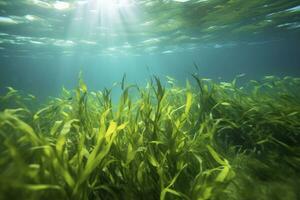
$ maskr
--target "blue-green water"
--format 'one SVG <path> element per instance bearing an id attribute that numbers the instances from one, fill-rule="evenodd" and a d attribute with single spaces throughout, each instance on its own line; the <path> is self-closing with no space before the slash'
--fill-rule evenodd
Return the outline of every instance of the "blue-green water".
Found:
<path id="1" fill-rule="evenodd" d="M 0 200 L 49 200 L 221 200 L 299 200 L 300 168 L 300 0 L 0 0 Z"/>
<path id="2" fill-rule="evenodd" d="M 153 74 L 163 77 L 168 75 L 183 83 L 195 71 L 194 63 L 198 64 L 201 76 L 216 79 L 220 78 L 228 80 L 241 73 L 246 73 L 249 78 L 259 78 L 266 75 L 293 76 L 300 76 L 300 51 L 300 13 L 299 9 L 300 1 L 281 0 L 277 1 L 267 0 L 235 1 L 213 0 L 187 0 L 183 1 L 175 0 L 115 0 L 109 1 L 95 0 L 65 1 L 43 0 L 0 0 L 0 82 L 1 92 L 7 86 L 12 86 L 44 97 L 57 95 L 62 86 L 71 88 L 75 86 L 79 70 L 83 71 L 84 77 L 91 89 L 99 89 L 110 86 L 117 81 L 126 73 L 130 82 L 142 83 Z"/>

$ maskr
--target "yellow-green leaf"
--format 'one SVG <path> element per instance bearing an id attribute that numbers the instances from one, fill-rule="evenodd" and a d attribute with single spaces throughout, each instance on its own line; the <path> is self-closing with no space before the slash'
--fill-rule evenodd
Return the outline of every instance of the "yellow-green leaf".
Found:
<path id="1" fill-rule="evenodd" d="M 117 127 L 117 123 L 113 121 L 111 121 L 105 135 L 106 140 L 108 141 L 112 134 L 116 131 Z"/>
<path id="2" fill-rule="evenodd" d="M 209 145 L 207 145 L 207 147 L 210 153 L 215 160 L 217 162 L 221 165 L 226 165 L 226 162 L 223 160 L 222 159 L 218 153 Z"/>

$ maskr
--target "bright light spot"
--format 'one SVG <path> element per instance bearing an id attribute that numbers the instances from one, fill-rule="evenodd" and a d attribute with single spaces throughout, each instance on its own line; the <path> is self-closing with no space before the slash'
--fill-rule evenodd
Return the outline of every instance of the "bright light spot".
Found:
<path id="1" fill-rule="evenodd" d="M 141 43 L 150 44 L 155 44 L 160 42 L 160 39 L 156 38 L 153 38 L 145 40 Z"/>
<path id="2" fill-rule="evenodd" d="M 295 12 L 300 11 L 300 5 L 299 5 L 297 6 L 296 6 L 286 10 L 286 11 Z"/>
<path id="3" fill-rule="evenodd" d="M 28 41 L 33 44 L 40 45 L 45 43 L 37 41 L 32 40 Z"/>
<path id="4" fill-rule="evenodd" d="M 71 47 L 75 46 L 75 43 L 73 41 L 69 40 L 57 40 L 52 43 L 56 46 L 63 47 Z"/>
<path id="5" fill-rule="evenodd" d="M 126 7 L 133 6 L 135 4 L 134 1 L 130 0 L 119 0 L 118 5 L 120 7 Z"/>
<path id="6" fill-rule="evenodd" d="M 4 17 L 0 16 L 0 24 L 18 24 L 18 22 L 8 17 Z"/>
<path id="7" fill-rule="evenodd" d="M 117 52 L 124 52 L 132 47 L 129 43 L 125 43 L 128 39 L 127 32 L 131 33 L 138 27 L 134 26 L 141 23 L 138 17 L 139 10 L 138 9 L 139 5 L 136 0 L 74 0 L 72 1 L 62 0 L 59 2 L 75 2 L 70 4 L 70 7 L 74 8 L 74 12 L 71 23 L 69 32 L 70 38 L 80 38 L 74 43 L 63 41 L 59 41 L 55 43 L 56 46 L 71 47 L 83 45 L 84 47 L 89 46 L 97 52 L 107 55 L 112 55 Z"/>
<path id="8" fill-rule="evenodd" d="M 70 8 L 70 4 L 66 2 L 60 1 L 56 1 L 53 5 L 54 8 L 58 10 L 65 10 Z"/>
<path id="9" fill-rule="evenodd" d="M 85 40 L 84 40 L 79 41 L 83 44 L 90 45 L 96 45 L 97 43 L 97 42 Z"/>
<path id="10" fill-rule="evenodd" d="M 84 5 L 88 4 L 88 1 L 82 0 L 77 1 L 77 4 L 80 5 Z"/>
<path id="11" fill-rule="evenodd" d="M 123 8 L 127 7 L 134 6 L 134 4 L 135 4 L 133 0 L 99 0 L 100 5 L 104 7 L 102 8 L 110 9 L 114 9 Z"/>
<path id="12" fill-rule="evenodd" d="M 219 44 L 216 44 L 215 43 L 214 48 L 221 48 L 223 46 Z"/>
<path id="13" fill-rule="evenodd" d="M 172 1 L 179 2 L 183 2 L 181 3 L 186 2 L 191 1 L 189 0 L 174 0 Z"/>
<path id="14" fill-rule="evenodd" d="M 174 52 L 171 50 L 165 50 L 167 51 L 163 51 L 162 54 L 170 54 Z"/>
<path id="15" fill-rule="evenodd" d="M 45 8 L 51 8 L 51 5 L 49 3 L 39 0 L 31 0 L 32 3 L 40 7 Z"/>
<path id="16" fill-rule="evenodd" d="M 35 21 L 37 18 L 35 16 L 31 15 L 25 15 L 25 18 L 30 21 Z"/>

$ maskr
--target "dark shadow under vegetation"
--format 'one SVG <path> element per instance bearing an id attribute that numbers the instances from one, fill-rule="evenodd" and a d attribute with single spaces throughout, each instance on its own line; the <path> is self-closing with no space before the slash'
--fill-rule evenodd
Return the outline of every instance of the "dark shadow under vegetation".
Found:
<path id="1" fill-rule="evenodd" d="M 125 77 L 119 85 L 123 91 L 117 104 L 112 102 L 111 89 L 90 93 L 81 78 L 78 88 L 73 91 L 63 89 L 61 97 L 52 99 L 42 106 L 35 106 L 37 102 L 34 96 L 21 93 L 13 88 L 8 88 L 8 93 L 0 98 L 0 199 L 53 200 L 108 200 L 112 199 L 129 200 L 184 200 L 254 200 L 295 200 L 300 198 L 300 79 L 289 77 L 281 78 L 269 76 L 259 81 L 248 81 L 240 86 L 236 84 L 237 80 L 218 83 L 193 75 L 193 84 L 187 82 L 186 87 L 178 87 L 172 78 L 168 78 L 167 86 L 163 86 L 159 78 L 155 77 L 144 87 L 126 84 Z"/>

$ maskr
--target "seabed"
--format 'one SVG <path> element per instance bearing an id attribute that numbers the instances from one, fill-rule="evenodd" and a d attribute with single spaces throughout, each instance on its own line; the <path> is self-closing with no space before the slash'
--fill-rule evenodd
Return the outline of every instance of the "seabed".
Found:
<path id="1" fill-rule="evenodd" d="M 169 78 L 165 84 L 157 77 L 153 77 L 146 86 L 130 85 L 126 83 L 125 77 L 116 87 L 121 87 L 122 92 L 118 102 L 112 102 L 111 89 L 105 89 L 101 91 L 89 91 L 81 77 L 77 88 L 73 90 L 63 89 L 60 97 L 51 99 L 45 103 L 39 103 L 36 97 L 11 88 L 0 99 L 0 199 L 14 199 L 41 200 L 54 199 L 87 200 L 96 199 L 153 200 L 157 199 L 164 200 L 222 200 L 226 199 L 241 200 L 274 200 L 278 199 L 295 200 L 300 198 L 299 186 L 300 182 L 300 79 L 291 77 L 280 78 L 272 76 L 268 76 L 258 81 L 253 80 L 240 82 L 241 76 L 230 82 L 216 82 L 193 75 L 193 80 L 187 81 L 186 87 L 178 86 L 174 79 Z"/>

